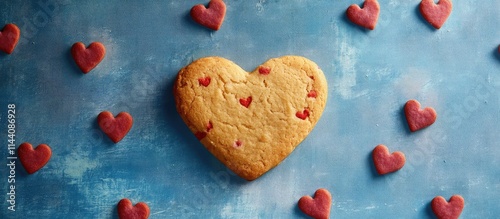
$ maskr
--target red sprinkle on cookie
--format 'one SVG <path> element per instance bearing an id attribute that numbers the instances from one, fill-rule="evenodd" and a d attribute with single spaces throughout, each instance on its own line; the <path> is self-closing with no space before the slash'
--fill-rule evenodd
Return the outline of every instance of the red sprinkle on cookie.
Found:
<path id="1" fill-rule="evenodd" d="M 25 169 L 30 175 L 36 172 L 40 169 L 47 164 L 50 159 L 52 154 L 51 150 L 49 146 L 45 144 L 40 144 L 34 150 L 30 143 L 25 142 L 20 145 L 18 149 L 18 153 L 21 163 Z"/>
<path id="2" fill-rule="evenodd" d="M 404 109 L 404 111 L 410 131 L 414 132 L 427 127 L 433 124 L 437 118 L 437 114 L 435 110 L 434 109 L 430 107 L 426 107 L 425 109 L 420 109 L 421 106 L 419 102 L 415 100 L 410 100 L 405 104 Z"/>
<path id="3" fill-rule="evenodd" d="M 99 42 L 93 42 L 86 48 L 84 44 L 79 41 L 72 46 L 71 51 L 72 56 L 75 61 L 77 65 L 81 70 L 85 74 L 89 72 L 97 66 L 103 59 L 105 55 L 106 51 L 104 45 Z"/>
<path id="4" fill-rule="evenodd" d="M 309 196 L 304 196 L 299 199 L 298 204 L 299 209 L 306 214 L 316 219 L 328 219 L 330 215 L 330 211 L 331 207 L 332 197 L 329 191 L 325 189 L 318 189 L 315 193 L 313 198 Z"/>
<path id="5" fill-rule="evenodd" d="M 252 101 L 252 97 L 250 96 L 247 98 L 241 98 L 239 101 L 241 105 L 247 108 L 248 108 Z"/>
<path id="6" fill-rule="evenodd" d="M 306 110 L 296 112 L 296 117 L 297 117 L 303 120 L 307 119 L 307 116 L 308 118 L 310 113 L 308 109 L 304 109 Z"/>
<path id="7" fill-rule="evenodd" d="M 193 20 L 201 25 L 213 30 L 219 30 L 223 22 L 226 12 L 226 6 L 223 0 L 211 0 L 207 9 L 203 4 L 196 5 L 191 9 L 190 14 Z"/>
<path id="8" fill-rule="evenodd" d="M 199 84 L 205 87 L 206 87 L 210 84 L 211 80 L 211 78 L 209 77 L 202 77 L 204 78 L 199 78 L 198 80 Z"/>
<path id="9" fill-rule="evenodd" d="M 422 15 L 424 19 L 428 21 L 434 28 L 439 29 L 441 28 L 443 24 L 444 24 L 451 13 L 453 8 L 451 0 L 439 0 L 437 4 L 432 0 L 422 0 L 419 8 Z"/>
<path id="10" fill-rule="evenodd" d="M 459 195 L 454 195 L 448 200 L 450 201 L 446 201 L 444 197 L 440 196 L 435 197 L 432 201 L 431 203 L 431 207 L 434 213 L 438 219 L 458 219 L 464 207 L 464 198 Z"/>
<path id="11" fill-rule="evenodd" d="M 150 214 L 150 210 L 147 204 L 143 202 L 139 202 L 134 207 L 129 199 L 123 198 L 125 199 L 120 200 L 118 204 L 118 211 L 119 219 L 146 219 L 148 218 Z"/>
<path id="12" fill-rule="evenodd" d="M 125 112 L 120 112 L 115 118 L 112 113 L 108 111 L 103 111 L 98 115 L 97 120 L 100 127 L 103 132 L 115 143 L 117 143 L 123 139 L 127 134 L 130 130 L 133 124 L 133 118 L 129 113 Z"/>
<path id="13" fill-rule="evenodd" d="M 258 72 L 259 70 L 259 74 L 266 75 L 270 74 L 271 70 L 269 67 L 261 66 L 260 65 Z"/>
<path id="14" fill-rule="evenodd" d="M 11 54 L 14 50 L 20 38 L 20 29 L 14 24 L 6 24 L 0 32 L 0 51 L 2 51 L 8 54 Z"/>
<path id="15" fill-rule="evenodd" d="M 360 8 L 358 5 L 354 4 L 348 7 L 347 12 L 347 16 L 349 20 L 355 24 L 368 29 L 373 30 L 375 29 L 378 19 L 380 11 L 380 6 L 377 0 L 366 0 L 363 5 L 363 8 Z"/>
<path id="16" fill-rule="evenodd" d="M 383 175 L 389 173 L 394 172 L 400 169 L 404 166 L 406 159 L 405 160 L 405 155 L 401 152 L 397 151 L 390 154 L 388 148 L 384 145 L 377 145 L 372 152 L 372 156 L 376 170 L 379 174 Z"/>

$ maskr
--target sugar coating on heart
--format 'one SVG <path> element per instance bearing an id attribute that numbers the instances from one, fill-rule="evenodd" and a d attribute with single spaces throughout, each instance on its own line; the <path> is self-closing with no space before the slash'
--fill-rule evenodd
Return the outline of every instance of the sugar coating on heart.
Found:
<path id="1" fill-rule="evenodd" d="M 146 219 L 150 216 L 150 211 L 149 207 L 146 203 L 142 202 L 138 203 L 134 206 L 130 200 L 126 198 L 120 200 L 117 206 L 118 210 L 118 215 L 120 219 Z"/>
<path id="2" fill-rule="evenodd" d="M 358 5 L 354 4 L 348 7 L 346 14 L 349 20 L 355 24 L 368 29 L 373 30 L 374 30 L 378 21 L 378 19 L 380 11 L 380 6 L 377 0 L 366 0 L 363 4 L 363 8 L 360 8 Z"/>
<path id="3" fill-rule="evenodd" d="M 310 216 L 316 219 L 328 219 L 330 215 L 331 204 L 332 200 L 332 196 L 328 190 L 322 188 L 317 190 L 314 195 L 314 197 L 304 196 L 299 199 L 298 206 L 301 211 Z"/>
<path id="4" fill-rule="evenodd" d="M 420 109 L 421 105 L 417 100 L 410 100 L 408 101 L 407 101 L 404 107 L 404 111 L 405 115 L 409 128 L 411 132 L 414 132 L 427 127 L 431 125 L 435 122 L 437 118 L 437 114 L 435 110 L 433 108 L 429 107 L 423 108 L 425 109 Z"/>
<path id="5" fill-rule="evenodd" d="M 20 38 L 20 29 L 14 24 L 6 24 L 0 32 L 0 51 L 2 51 L 8 54 L 11 54 L 14 50 Z"/>
<path id="6" fill-rule="evenodd" d="M 431 202 L 431 207 L 434 213 L 438 219 L 458 219 L 463 210 L 465 204 L 464 201 L 463 197 L 459 195 L 453 195 L 449 200 L 448 202 L 444 197 L 440 196 L 435 197 Z"/>
<path id="7" fill-rule="evenodd" d="M 85 74 L 89 72 L 93 69 L 105 58 L 106 50 L 103 44 L 99 42 L 92 42 L 87 48 L 82 42 L 78 42 L 72 45 L 71 52 L 72 56 L 75 62 L 82 72 Z"/>
<path id="8" fill-rule="evenodd" d="M 420 12 L 425 20 L 429 22 L 434 28 L 439 29 L 442 27 L 442 26 L 446 21 L 451 13 L 453 8 L 452 1 L 450 0 L 439 0 L 437 4 L 432 0 L 422 0 L 419 7 Z"/>
<path id="9" fill-rule="evenodd" d="M 405 163 L 406 159 L 404 154 L 403 153 L 398 151 L 394 152 L 390 155 L 389 150 L 385 145 L 378 145 L 373 149 L 372 154 L 372 158 L 377 172 L 382 175 L 390 173 L 397 171 L 403 167 Z"/>
<path id="10" fill-rule="evenodd" d="M 104 111 L 99 114 L 97 118 L 98 124 L 103 132 L 115 143 L 117 143 L 123 139 L 128 133 L 132 127 L 133 123 L 133 118 L 129 113 L 125 112 L 120 112 L 115 118 L 112 113 L 108 111 Z"/>
<path id="11" fill-rule="evenodd" d="M 226 12 L 226 7 L 225 3 L 221 0 L 211 0 L 207 9 L 203 4 L 196 5 L 191 9 L 190 14 L 193 20 L 201 25 L 213 30 L 219 30 L 224 20 Z"/>
<path id="12" fill-rule="evenodd" d="M 21 162 L 27 173 L 32 174 L 36 172 L 46 165 L 50 159 L 52 154 L 51 148 L 45 144 L 40 144 L 34 149 L 30 143 L 25 142 L 21 144 L 18 148 L 18 155 Z"/>
<path id="13" fill-rule="evenodd" d="M 208 57 L 197 60 L 180 70 L 174 86 L 174 92 L 177 110 L 188 127 L 210 152 L 236 174 L 248 180 L 254 180 L 277 165 L 291 153 L 295 148 L 309 133 L 320 118 L 326 104 L 327 94 L 327 85 L 325 76 L 315 63 L 303 57 L 295 56 L 284 57 L 271 59 L 260 65 L 253 71 L 249 73 L 231 61 L 220 57 Z M 211 85 L 206 87 L 200 85 L 198 79 L 208 77 L 213 79 Z M 261 73 L 262 66 L 272 69 L 272 73 L 264 76 Z M 214 125 L 208 134 L 206 128 L 207 120 Z M 316 98 L 307 98 L 311 90 L 316 90 Z M 234 147 L 236 139 L 243 143 L 244 147 Z"/>

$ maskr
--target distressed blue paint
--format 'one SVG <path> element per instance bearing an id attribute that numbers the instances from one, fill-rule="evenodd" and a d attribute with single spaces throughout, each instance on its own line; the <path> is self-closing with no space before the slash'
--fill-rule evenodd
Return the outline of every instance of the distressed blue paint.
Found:
<path id="1" fill-rule="evenodd" d="M 151 208 L 151 218 L 306 218 L 296 207 L 297 200 L 322 186 L 333 193 L 332 218 L 432 218 L 428 205 L 433 196 L 460 194 L 467 200 L 462 218 L 494 218 L 499 214 L 500 180 L 498 132 L 500 77 L 500 58 L 496 51 L 500 38 L 499 1 L 454 1 L 454 10 L 441 30 L 433 30 L 420 16 L 417 8 L 419 1 L 382 1 L 379 23 L 374 31 L 367 31 L 348 23 L 344 12 L 348 5 L 362 1 L 247 0 L 227 1 L 227 17 L 220 31 L 212 32 L 193 23 L 188 15 L 190 8 L 201 1 L 98 1 L 45 0 L 53 5 L 47 9 L 33 1 L 0 1 L 0 25 L 13 22 L 21 27 L 25 41 L 10 55 L 0 55 L 0 129 L 2 163 L 6 163 L 6 107 L 9 102 L 17 105 L 17 142 L 46 143 L 53 148 L 53 156 L 47 166 L 30 176 L 18 164 L 16 179 L 16 213 L 7 212 L 7 201 L 1 201 L 0 218 L 117 218 L 116 205 L 121 198 L 128 197 L 134 202 L 145 201 Z M 279 166 L 256 181 L 246 182 L 231 174 L 199 144 L 182 122 L 175 110 L 172 87 L 177 71 L 195 59 L 215 55 L 231 59 L 249 71 L 268 59 L 288 54 L 305 56 L 315 61 L 325 72 L 330 90 L 324 115 L 308 138 Z M 115 145 L 99 131 L 95 119 L 102 110 L 127 111 L 136 119 L 133 128 L 123 141 Z M 69 54 L 71 45 L 79 41 L 86 43 L 99 41 L 106 45 L 108 53 L 102 63 L 87 75 L 80 74 Z M 369 152 L 378 144 L 385 144 L 392 150 L 402 150 L 407 156 L 407 165 L 397 173 L 381 177 L 374 174 Z M 409 133 L 402 112 L 403 103 L 414 98 L 438 111 L 438 121 L 432 126 L 416 133 Z M 1 166 L 1 194 L 7 194 L 7 168 Z"/>

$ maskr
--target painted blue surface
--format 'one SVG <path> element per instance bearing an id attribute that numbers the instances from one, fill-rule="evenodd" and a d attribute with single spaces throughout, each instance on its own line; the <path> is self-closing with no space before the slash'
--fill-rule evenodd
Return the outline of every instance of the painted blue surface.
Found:
<path id="1" fill-rule="evenodd" d="M 247 0 L 227 1 L 226 20 L 219 31 L 213 32 L 194 23 L 189 16 L 189 10 L 195 4 L 208 2 L 196 0 L 176 1 L 83 1 L 61 0 L 5 1 L 0 3 L 0 26 L 13 22 L 21 28 L 23 39 L 12 55 L 0 54 L 0 104 L 1 202 L 0 218 L 117 218 L 116 204 L 122 198 L 146 202 L 151 208 L 151 218 L 306 218 L 295 205 L 302 195 L 312 195 L 317 188 L 327 188 L 333 195 L 331 218 L 433 218 L 429 205 L 433 197 L 461 194 L 466 202 L 461 218 L 496 218 L 500 213 L 500 152 L 498 123 L 500 110 L 500 57 L 496 51 L 500 41 L 500 1 L 491 0 L 477 1 L 469 0 L 455 1 L 452 14 L 441 30 L 434 30 L 418 13 L 418 1 L 381 0 L 381 14 L 375 31 L 367 31 L 351 24 L 344 16 L 348 5 L 362 1 Z M 195 59 L 207 56 L 220 56 L 231 59 L 249 72 L 268 59 L 285 55 L 302 55 L 314 61 L 324 70 L 329 86 L 329 98 L 323 117 L 312 132 L 286 160 L 256 181 L 246 182 L 231 173 L 198 143 L 177 114 L 173 100 L 172 85 L 178 70 Z M 16 172 L 16 212 L 8 212 L 7 153 L 7 106 L 10 102 L 16 104 L 16 142 L 46 143 L 52 147 L 53 155 L 48 164 L 36 174 L 28 175 L 18 161 Z M 135 119 L 132 131 L 116 146 L 99 130 L 96 121 L 97 114 L 105 109 L 113 112 L 128 111 Z M 70 55 L 70 45 L 79 41 L 86 43 L 100 40 L 107 48 L 106 57 L 98 67 L 85 76 L 78 70 Z M 426 129 L 415 133 L 409 133 L 402 111 L 403 104 L 410 99 L 417 99 L 425 106 L 433 106 L 438 113 L 437 123 Z M 386 144 L 392 151 L 399 150 L 406 154 L 407 163 L 399 172 L 381 177 L 374 172 L 370 152 L 378 144 Z"/>

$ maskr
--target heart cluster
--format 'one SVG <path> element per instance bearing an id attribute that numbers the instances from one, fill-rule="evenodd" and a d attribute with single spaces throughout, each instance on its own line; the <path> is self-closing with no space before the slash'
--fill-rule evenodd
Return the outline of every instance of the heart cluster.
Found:
<path id="1" fill-rule="evenodd" d="M 380 12 L 380 6 L 377 0 L 365 0 L 362 8 L 355 4 L 348 7 L 346 14 L 348 19 L 355 24 L 368 29 L 374 30 L 376 26 Z M 447 19 L 451 13 L 452 9 L 452 4 L 451 0 L 440 0 L 437 4 L 432 0 L 422 0 L 419 6 L 419 9 L 424 19 L 432 26 L 437 29 L 440 29 Z"/>

